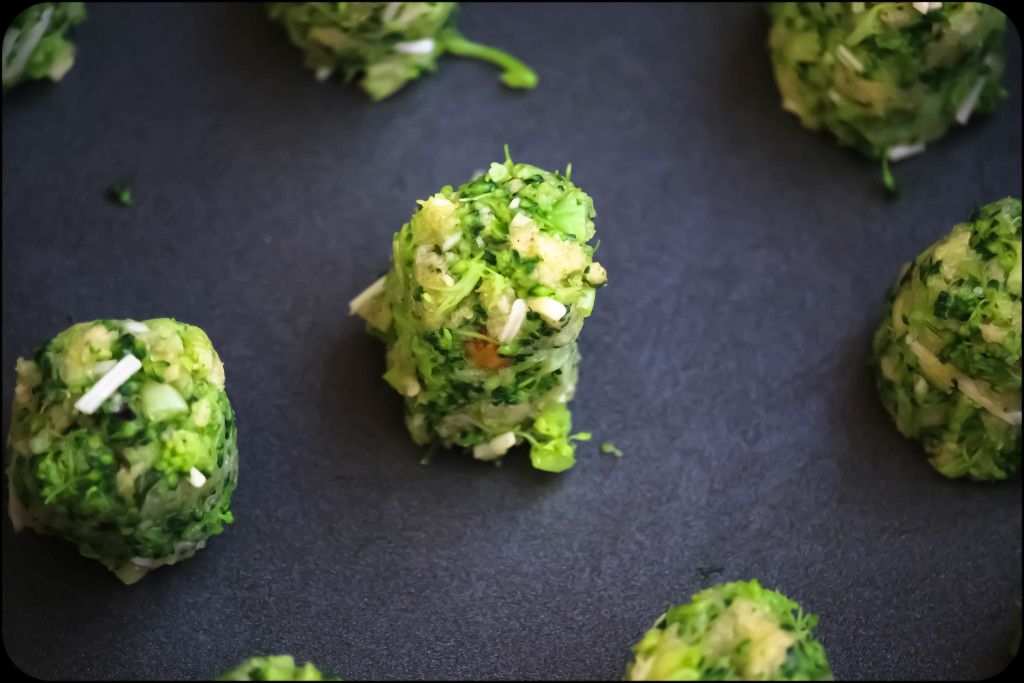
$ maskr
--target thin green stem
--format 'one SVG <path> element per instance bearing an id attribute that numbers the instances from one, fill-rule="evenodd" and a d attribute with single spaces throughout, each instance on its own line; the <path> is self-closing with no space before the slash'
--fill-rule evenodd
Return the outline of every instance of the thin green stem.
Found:
<path id="1" fill-rule="evenodd" d="M 457 55 L 488 61 L 504 69 L 502 80 L 507 86 L 515 88 L 532 88 L 536 87 L 538 80 L 537 74 L 523 62 L 500 50 L 467 40 L 457 33 L 450 33 L 445 40 L 445 46 L 447 51 Z"/>
<path id="2" fill-rule="evenodd" d="M 898 194 L 898 189 L 896 185 L 895 180 L 889 168 L 888 159 L 889 153 L 886 149 L 882 158 L 882 174 L 883 184 L 891 197 L 896 197 Z"/>

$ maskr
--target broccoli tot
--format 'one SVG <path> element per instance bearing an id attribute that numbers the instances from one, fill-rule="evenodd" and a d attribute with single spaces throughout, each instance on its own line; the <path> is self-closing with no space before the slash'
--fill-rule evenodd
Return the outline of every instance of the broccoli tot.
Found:
<path id="1" fill-rule="evenodd" d="M 16 16 L 4 34 L 2 53 L 2 87 L 4 91 L 25 79 L 49 78 L 54 81 L 60 81 L 74 63 L 75 46 L 64 38 L 65 33 L 72 27 L 85 19 L 86 14 L 83 2 L 35 3 Z"/>
<path id="2" fill-rule="evenodd" d="M 967 222 L 956 225 L 952 232 L 905 266 L 898 281 L 887 293 L 884 319 L 873 340 L 876 378 L 880 398 L 903 435 L 920 441 L 933 467 L 947 478 L 966 476 L 979 480 L 1006 479 L 1021 469 L 1021 282 L 1021 200 L 1007 198 L 978 209 Z"/>
<path id="3" fill-rule="evenodd" d="M 234 669 L 219 676 L 214 680 L 221 681 L 342 681 L 338 678 L 326 677 L 310 663 L 306 663 L 303 667 L 297 667 L 292 656 L 283 655 L 279 656 L 255 657 L 245 662 Z"/>
<path id="4" fill-rule="evenodd" d="M 191 557 L 233 517 L 228 508 L 237 480 L 236 420 L 224 389 L 224 368 L 207 335 L 199 328 L 164 318 L 139 322 L 131 320 L 101 320 L 73 325 L 40 348 L 31 360 L 19 359 L 7 454 L 10 516 L 16 532 L 27 525 L 39 532 L 58 535 L 77 545 L 82 555 L 99 560 L 126 584 L 134 583 L 154 568 Z"/>
<path id="5" fill-rule="evenodd" d="M 446 52 L 493 62 L 504 70 L 502 81 L 512 88 L 534 88 L 537 82 L 537 75 L 522 62 L 499 50 L 465 40 L 454 26 L 456 2 L 272 2 L 266 4 L 269 17 L 284 26 L 292 43 L 303 50 L 305 65 L 314 71 L 318 79 L 325 80 L 338 71 L 347 83 L 356 80 L 374 101 L 388 97 L 422 72 L 435 71 L 437 59 Z"/>
<path id="6" fill-rule="evenodd" d="M 756 580 L 716 585 L 694 595 L 688 604 L 671 607 L 633 649 L 636 660 L 628 665 L 625 680 L 740 680 L 821 681 L 833 679 L 824 649 L 812 634 L 818 620 L 816 615 L 805 615 L 799 605 L 777 592 L 763 589 Z"/>
<path id="7" fill-rule="evenodd" d="M 570 436 L 571 417 L 566 404 L 575 392 L 578 361 L 577 340 L 585 318 L 592 313 L 597 288 L 606 282 L 605 268 L 592 260 L 595 212 L 591 198 L 563 175 L 510 160 L 507 150 L 505 163 L 492 163 L 488 173 L 454 190 L 449 186 L 420 203 L 421 208 L 394 237 L 392 267 L 386 275 L 352 301 L 351 306 L 387 344 L 387 382 L 406 397 L 406 423 L 416 443 L 472 448 L 475 459 L 500 459 L 515 443 L 530 442 L 532 464 L 539 469 L 558 472 L 574 464 L 573 440 L 584 440 L 588 435 Z"/>
<path id="8" fill-rule="evenodd" d="M 830 131 L 842 145 L 854 147 L 871 158 L 897 160 L 924 150 L 924 145 L 942 136 L 955 121 L 965 125 L 972 114 L 992 111 L 1006 93 L 1002 87 L 1006 15 L 984 3 L 834 2 L 771 2 L 770 51 L 783 108 L 797 115 L 805 128 Z"/>

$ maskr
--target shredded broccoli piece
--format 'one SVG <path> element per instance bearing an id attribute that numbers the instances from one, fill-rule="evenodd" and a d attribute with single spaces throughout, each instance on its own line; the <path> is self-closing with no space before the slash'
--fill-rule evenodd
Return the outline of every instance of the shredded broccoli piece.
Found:
<path id="1" fill-rule="evenodd" d="M 455 27 L 456 2 L 368 2 L 346 3 L 302 2 L 269 2 L 266 6 L 269 17 L 284 26 L 292 43 L 303 51 L 305 64 L 321 81 L 338 72 L 346 82 L 356 81 L 374 101 L 386 98 L 423 73 L 435 71 L 438 57 L 446 53 L 489 61 L 503 69 L 502 81 L 511 88 L 534 88 L 537 84 L 537 74 L 521 61 L 495 48 L 466 40 Z"/>
<path id="2" fill-rule="evenodd" d="M 26 79 L 48 78 L 54 81 L 60 81 L 74 63 L 75 47 L 64 37 L 68 30 L 85 19 L 86 14 L 83 2 L 37 3 L 22 11 L 13 21 L 4 34 L 2 53 L 2 87 L 4 91 Z"/>

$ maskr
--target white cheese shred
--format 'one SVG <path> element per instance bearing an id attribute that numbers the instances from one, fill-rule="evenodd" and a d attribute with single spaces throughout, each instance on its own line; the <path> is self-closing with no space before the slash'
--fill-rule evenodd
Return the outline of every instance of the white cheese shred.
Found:
<path id="1" fill-rule="evenodd" d="M 5 55 L 2 73 L 2 80 L 5 86 L 10 81 L 20 76 L 35 48 L 43 36 L 50 23 L 53 7 L 47 7 L 43 12 L 38 23 L 33 26 L 25 32 L 25 39 L 18 48 L 10 62 L 7 62 L 7 55 Z M 13 39 L 5 48 L 8 55 L 13 48 Z"/>
<path id="2" fill-rule="evenodd" d="M 395 43 L 394 48 L 396 52 L 407 54 L 429 54 L 433 52 L 435 44 L 434 40 L 429 38 L 425 38 L 420 40 L 400 42 Z"/>
<path id="3" fill-rule="evenodd" d="M 85 414 L 93 414 L 103 403 L 109 397 L 136 372 L 142 367 L 141 361 L 133 355 L 129 354 L 123 358 L 108 372 L 93 385 L 75 404 L 75 408 Z"/>
<path id="4" fill-rule="evenodd" d="M 527 313 L 527 305 L 524 299 L 516 299 L 511 306 L 509 316 L 498 338 L 499 342 L 508 342 L 515 338 L 519 331 Z"/>
<path id="5" fill-rule="evenodd" d="M 481 444 L 474 447 L 473 452 L 473 458 L 480 460 L 492 460 L 505 454 L 515 443 L 516 438 L 514 432 L 507 432 L 495 437 L 485 444 Z"/>
<path id="6" fill-rule="evenodd" d="M 143 323 L 131 320 L 123 321 L 122 328 L 125 332 L 133 334 L 140 334 L 148 332 L 149 328 Z"/>
<path id="7" fill-rule="evenodd" d="M 189 481 L 192 486 L 196 488 L 202 487 L 206 482 L 206 477 L 195 467 L 191 467 L 189 474 Z"/>
<path id="8" fill-rule="evenodd" d="M 985 82 L 985 77 L 983 76 L 978 78 L 977 82 L 965 98 L 956 113 L 956 119 L 962 126 L 967 124 L 973 111 L 976 106 Z"/>
<path id="9" fill-rule="evenodd" d="M 1008 411 L 1002 405 L 983 394 L 974 380 L 965 376 L 957 376 L 957 389 L 992 415 L 1011 425 L 1021 425 L 1021 411 Z"/>
<path id="10" fill-rule="evenodd" d="M 382 13 L 381 18 L 384 23 L 388 23 L 393 20 L 401 8 L 402 4 L 401 2 L 389 2 Z"/>
<path id="11" fill-rule="evenodd" d="M 926 146 L 923 142 L 921 143 L 906 145 L 896 145 L 889 147 L 887 151 L 888 159 L 895 162 L 921 153 L 925 151 Z"/>
<path id="12" fill-rule="evenodd" d="M 537 313 L 551 325 L 557 326 L 561 318 L 566 314 L 567 310 L 565 306 L 556 300 L 550 297 L 534 297 L 527 300 L 527 306 L 533 311 Z"/>
<path id="13" fill-rule="evenodd" d="M 442 245 L 442 251 L 449 251 L 460 243 L 462 237 L 461 233 L 457 232 L 446 238 Z"/>
<path id="14" fill-rule="evenodd" d="M 910 339 L 908 334 L 908 346 L 925 368 L 930 367 L 937 369 L 950 368 L 951 385 L 955 382 L 955 388 L 991 415 L 1013 426 L 1022 425 L 1022 412 L 1009 410 L 1004 406 L 988 392 L 983 390 L 976 381 L 960 372 L 956 367 L 941 361 L 918 341 Z M 944 386 L 939 382 L 932 380 L 936 385 L 946 391 L 950 391 L 952 386 Z"/>
<path id="15" fill-rule="evenodd" d="M 836 50 L 837 57 L 847 66 L 858 74 L 864 72 L 864 66 L 845 45 L 840 44 Z"/>
<path id="16" fill-rule="evenodd" d="M 382 276 L 353 299 L 349 303 L 350 311 L 350 315 L 356 314 L 363 306 L 366 303 L 383 292 L 386 278 L 386 276 Z"/>

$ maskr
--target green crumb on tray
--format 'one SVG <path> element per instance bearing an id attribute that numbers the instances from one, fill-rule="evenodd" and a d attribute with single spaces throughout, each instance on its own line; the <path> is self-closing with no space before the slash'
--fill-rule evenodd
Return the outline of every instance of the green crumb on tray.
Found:
<path id="1" fill-rule="evenodd" d="M 341 678 L 325 676 L 310 662 L 301 667 L 296 666 L 294 658 L 288 655 L 279 656 L 255 657 L 245 662 L 234 669 L 218 676 L 215 681 L 341 681 Z"/>
<path id="2" fill-rule="evenodd" d="M 633 648 L 635 660 L 628 665 L 624 680 L 677 681 L 743 680 L 820 681 L 834 680 L 824 649 L 812 633 L 818 622 L 817 616 L 804 613 L 798 604 L 775 591 L 764 589 L 755 580 L 717 585 L 698 592 L 687 604 L 671 607 Z"/>
<path id="3" fill-rule="evenodd" d="M 110 200 L 119 205 L 126 207 L 132 205 L 132 189 L 126 182 L 118 182 L 111 185 L 108 189 L 108 196 Z"/>
<path id="4" fill-rule="evenodd" d="M 534 88 L 538 82 L 536 73 L 520 61 L 498 49 L 467 41 L 455 27 L 456 2 L 271 2 L 265 4 L 269 18 L 284 27 L 291 42 L 303 51 L 305 67 L 313 70 L 318 80 L 326 80 L 336 73 L 346 82 L 356 81 L 374 101 L 386 98 L 423 73 L 436 70 L 438 57 L 447 53 L 488 61 L 503 69 L 502 81 L 511 88 Z"/>
<path id="5" fill-rule="evenodd" d="M 224 368 L 206 333 L 198 327 L 163 318 L 144 321 L 106 319 L 73 325 L 42 346 L 29 360 L 19 358 L 6 457 L 11 520 L 16 532 L 27 526 L 40 533 L 57 535 L 76 545 L 82 555 L 100 561 L 126 584 L 135 583 L 153 569 L 190 558 L 234 519 L 228 507 L 237 481 L 237 435 L 234 414 L 226 394 Z"/>
<path id="6" fill-rule="evenodd" d="M 459 446 L 470 450 L 479 461 L 501 458 L 516 444 L 529 443 L 532 465 L 541 470 L 560 472 L 574 465 L 574 442 L 590 439 L 589 433 L 572 434 L 568 404 L 576 389 L 579 358 L 578 337 L 594 306 L 597 290 L 607 282 L 607 271 L 592 259 L 595 211 L 591 198 L 570 181 L 570 171 L 554 173 L 508 158 L 491 164 L 488 173 L 455 189 L 448 185 L 427 200 L 393 238 L 391 270 L 351 302 L 350 307 L 387 346 L 387 382 L 406 398 L 406 423 L 414 441 L 422 445 Z"/>
<path id="7" fill-rule="evenodd" d="M 600 449 L 601 453 L 606 454 L 611 454 L 619 457 L 623 457 L 623 452 L 619 449 L 609 442 L 605 442 L 601 444 Z"/>
<path id="8" fill-rule="evenodd" d="M 1021 470 L 1022 226 L 1021 200 L 1008 198 L 987 204 L 904 267 L 896 283 L 887 291 L 883 322 L 874 336 L 873 348 L 876 383 L 881 400 L 903 436 L 919 441 L 933 466 L 942 476 L 991 480 L 1006 479 Z"/>

